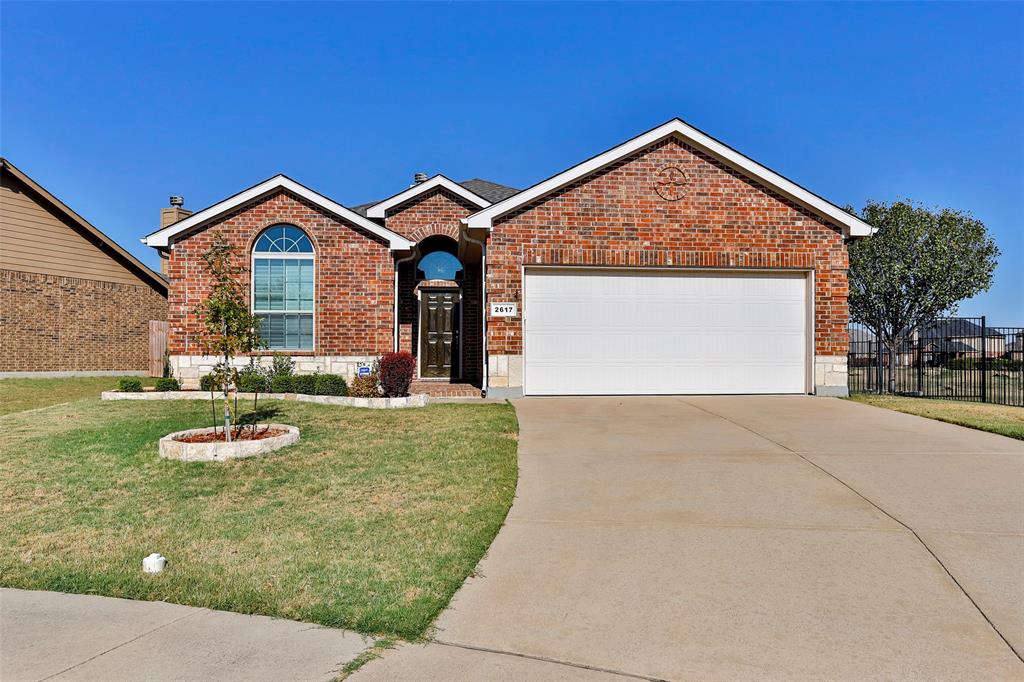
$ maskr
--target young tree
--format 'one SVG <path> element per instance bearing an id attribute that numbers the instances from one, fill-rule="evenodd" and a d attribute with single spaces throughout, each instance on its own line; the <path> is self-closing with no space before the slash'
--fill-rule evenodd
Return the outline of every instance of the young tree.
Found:
<path id="1" fill-rule="evenodd" d="M 233 415 L 229 394 L 236 385 L 237 371 L 232 364 L 232 359 L 239 354 L 254 352 L 263 346 L 258 332 L 260 320 L 249 311 L 240 277 L 247 269 L 236 264 L 233 249 L 224 236 L 218 232 L 213 234 L 213 243 L 202 256 L 212 284 L 211 292 L 196 311 L 203 316 L 207 339 L 205 343 L 207 353 L 221 358 L 213 370 L 214 381 L 222 390 L 225 441 L 231 441 Z"/>
<path id="2" fill-rule="evenodd" d="M 940 316 L 955 313 L 958 303 L 990 288 L 1000 251 L 982 223 L 967 213 L 952 209 L 931 210 L 907 201 L 898 201 L 891 204 L 869 202 L 860 213 L 860 217 L 878 230 L 875 235 L 854 242 L 850 247 L 849 300 L 851 318 L 868 326 L 888 350 L 890 372 L 888 391 L 895 392 L 895 363 L 898 346 L 911 338 L 913 333 Z"/>

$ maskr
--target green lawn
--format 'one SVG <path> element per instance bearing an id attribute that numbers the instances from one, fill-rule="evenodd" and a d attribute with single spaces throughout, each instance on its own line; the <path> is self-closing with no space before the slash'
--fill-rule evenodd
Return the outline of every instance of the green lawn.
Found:
<path id="1" fill-rule="evenodd" d="M 101 377 L 83 377 L 44 379 L 0 379 L 0 415 L 48 406 L 89 397 L 97 397 L 101 391 L 117 389 L 119 376 L 103 376 Z M 145 386 L 152 386 L 157 379 L 146 377 L 138 377 Z"/>
<path id="2" fill-rule="evenodd" d="M 1024 440 L 1024 408 L 973 402 L 953 401 L 873 394 L 853 394 L 850 399 L 859 402 L 995 433 L 1013 438 Z"/>
<path id="3" fill-rule="evenodd" d="M 158 459 L 157 439 L 169 432 L 210 423 L 210 405 L 204 401 L 102 402 L 95 398 L 0 417 L 0 583 L 4 586 L 158 600 L 240 612 L 266 614 L 407 639 L 420 637 L 478 562 L 504 520 L 516 487 L 516 421 L 513 409 L 507 404 L 448 404 L 408 410 L 366 410 L 290 402 L 270 403 L 272 421 L 300 426 L 302 441 L 265 457 L 222 463 L 186 463 Z M 154 577 L 141 572 L 141 559 L 153 551 L 169 557 L 168 569 Z"/>

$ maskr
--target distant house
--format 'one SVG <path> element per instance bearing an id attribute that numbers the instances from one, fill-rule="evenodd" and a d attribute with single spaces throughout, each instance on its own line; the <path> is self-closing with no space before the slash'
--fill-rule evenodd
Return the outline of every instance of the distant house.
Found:
<path id="1" fill-rule="evenodd" d="M 151 320 L 166 321 L 167 301 L 167 282 L 4 158 L 0 160 L 0 376 L 66 373 L 84 374 L 145 373 L 149 366 L 149 329 Z"/>

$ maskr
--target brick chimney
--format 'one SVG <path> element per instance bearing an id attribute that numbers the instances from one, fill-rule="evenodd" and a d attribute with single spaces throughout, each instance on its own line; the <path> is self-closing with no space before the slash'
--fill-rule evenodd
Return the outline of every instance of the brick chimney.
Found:
<path id="1" fill-rule="evenodd" d="M 169 199 L 170 207 L 161 209 L 160 216 L 160 230 L 193 214 L 191 210 L 183 208 L 184 198 L 180 196 L 171 196 Z M 164 251 L 160 251 L 160 264 L 162 273 L 167 275 L 167 265 L 169 258 L 169 252 Z"/>

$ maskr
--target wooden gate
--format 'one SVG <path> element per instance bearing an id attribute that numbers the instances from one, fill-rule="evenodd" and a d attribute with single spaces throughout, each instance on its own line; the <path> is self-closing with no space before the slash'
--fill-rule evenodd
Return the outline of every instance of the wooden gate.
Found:
<path id="1" fill-rule="evenodd" d="M 160 320 L 151 320 L 149 323 L 149 375 L 155 377 L 162 377 L 164 373 L 164 369 L 165 355 L 167 350 L 168 328 L 168 322 Z"/>

